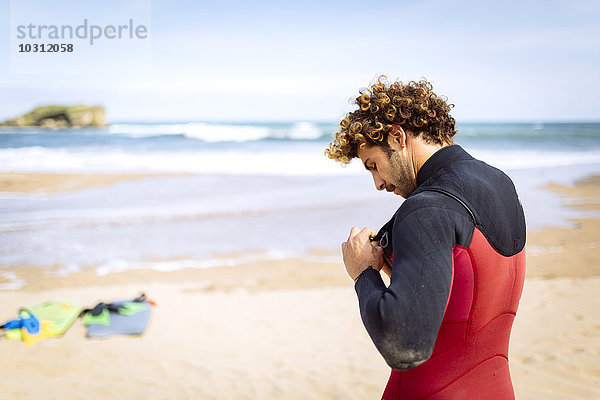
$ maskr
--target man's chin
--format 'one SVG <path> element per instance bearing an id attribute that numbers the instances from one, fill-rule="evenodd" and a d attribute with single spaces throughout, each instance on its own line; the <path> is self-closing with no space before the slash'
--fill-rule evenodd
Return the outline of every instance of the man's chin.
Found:
<path id="1" fill-rule="evenodd" d="M 405 199 L 407 199 L 410 195 L 411 194 L 402 193 L 400 189 L 396 188 L 393 192 L 395 194 L 400 196 Z"/>

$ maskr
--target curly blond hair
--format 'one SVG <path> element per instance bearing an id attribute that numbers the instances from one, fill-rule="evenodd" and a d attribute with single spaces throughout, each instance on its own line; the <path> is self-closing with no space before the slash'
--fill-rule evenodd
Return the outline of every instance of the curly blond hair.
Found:
<path id="1" fill-rule="evenodd" d="M 375 84 L 360 91 L 360 95 L 352 102 L 358 105 L 359 109 L 349 113 L 339 124 L 340 130 L 332 135 L 334 139 L 325 152 L 328 157 L 345 164 L 349 163 L 351 159 L 357 157 L 357 150 L 366 146 L 381 145 L 387 148 L 387 138 L 389 134 L 395 134 L 399 127 L 415 136 L 420 136 L 426 143 L 445 144 L 455 143 L 452 138 L 457 132 L 455 128 L 455 120 L 449 113 L 454 104 L 446 104 L 446 99 L 438 96 L 432 91 L 433 87 L 425 78 L 418 82 L 412 81 L 406 84 L 400 82 L 386 83 L 387 77 L 381 74 Z"/>

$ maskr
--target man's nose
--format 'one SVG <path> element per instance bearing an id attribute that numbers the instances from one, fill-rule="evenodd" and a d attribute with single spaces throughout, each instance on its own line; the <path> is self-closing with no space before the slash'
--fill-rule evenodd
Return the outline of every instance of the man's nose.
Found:
<path id="1" fill-rule="evenodd" d="M 386 186 L 385 182 L 382 178 L 377 175 L 374 175 L 373 177 L 375 185 L 378 191 L 379 190 L 384 190 Z"/>

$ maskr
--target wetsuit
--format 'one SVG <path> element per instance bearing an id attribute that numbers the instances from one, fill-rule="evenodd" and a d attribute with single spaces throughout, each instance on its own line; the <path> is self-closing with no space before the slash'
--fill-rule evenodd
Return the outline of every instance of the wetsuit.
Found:
<path id="1" fill-rule="evenodd" d="M 385 234 L 381 243 L 392 264 L 391 284 L 386 288 L 379 272 L 373 269 L 363 271 L 355 284 L 362 320 L 375 345 L 393 371 L 382 399 L 514 399 L 508 364 L 508 348 L 510 332 L 523 287 L 525 268 L 525 221 L 523 211 L 512 181 L 501 171 L 473 158 L 457 144 L 439 149 L 424 164 L 417 174 L 417 188 L 406 200 L 380 234 Z"/>

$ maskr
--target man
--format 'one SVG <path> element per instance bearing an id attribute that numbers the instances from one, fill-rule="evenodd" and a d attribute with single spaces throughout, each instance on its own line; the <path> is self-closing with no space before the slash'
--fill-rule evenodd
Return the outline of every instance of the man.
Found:
<path id="1" fill-rule="evenodd" d="M 330 158 L 346 163 L 357 156 L 371 173 L 377 189 L 389 191 L 406 198 L 391 220 L 376 237 L 374 230 L 353 228 L 342 249 L 346 270 L 355 283 L 362 320 L 376 347 L 393 370 L 382 399 L 514 399 L 508 363 L 508 347 L 510 332 L 523 287 L 525 267 L 525 221 L 523 211 L 512 181 L 501 171 L 475 159 L 453 141 L 455 121 L 449 114 L 451 106 L 435 94 L 427 81 L 387 84 L 381 76 L 377 82 L 355 99 L 359 109 L 348 114 L 326 152 Z M 386 287 L 380 275 L 381 269 L 390 276 L 390 286 Z"/>

